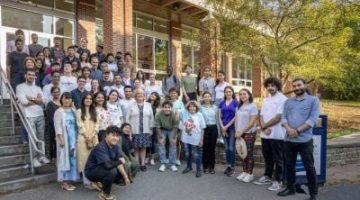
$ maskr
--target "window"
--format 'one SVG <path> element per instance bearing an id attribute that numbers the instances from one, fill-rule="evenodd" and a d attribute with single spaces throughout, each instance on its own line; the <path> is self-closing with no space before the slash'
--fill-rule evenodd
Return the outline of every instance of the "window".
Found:
<path id="1" fill-rule="evenodd" d="M 232 63 L 232 84 L 236 86 L 252 87 L 252 63 L 250 59 L 249 58 L 239 57 L 234 57 Z"/>
<path id="2" fill-rule="evenodd" d="M 193 69 L 193 74 L 197 74 L 200 67 L 201 62 L 200 55 L 200 46 L 197 38 L 199 31 L 200 30 L 195 28 L 184 26 L 183 25 L 181 34 L 182 36 L 182 68 L 186 65 L 191 65 Z"/>
<path id="3" fill-rule="evenodd" d="M 148 30 L 160 33 L 168 34 L 169 32 L 169 28 L 168 21 L 159 19 L 155 19 L 149 16 L 143 15 L 138 13 L 134 13 L 133 16 L 133 25 L 134 27 L 146 30 Z"/>
<path id="4" fill-rule="evenodd" d="M 22 2 L 34 5 L 38 5 L 47 7 L 54 8 L 54 1 L 52 0 L 45 0 L 47 1 L 41 0 L 30 0 L 32 1 L 26 0 L 19 0 Z"/>
<path id="5" fill-rule="evenodd" d="M 56 18 L 56 34 L 68 37 L 74 37 L 74 24 L 73 20 L 58 18 Z"/>
<path id="6" fill-rule="evenodd" d="M 96 44 L 103 44 L 104 40 L 103 24 L 103 20 L 101 19 L 96 18 L 95 21 L 95 38 Z"/>
<path id="7" fill-rule="evenodd" d="M 153 22 L 152 18 L 145 16 L 137 14 L 136 17 L 136 27 L 148 30 L 153 30 Z"/>
<path id="8" fill-rule="evenodd" d="M 152 70 L 153 68 L 153 38 L 147 36 L 139 35 L 138 36 L 138 42 L 137 46 L 138 54 L 138 62 L 137 62 L 139 70 L 140 69 L 145 69 Z"/>
<path id="9" fill-rule="evenodd" d="M 72 12 L 74 12 L 74 0 L 55 0 L 55 8 L 61 10 Z"/>
<path id="10" fill-rule="evenodd" d="M 1 14 L 2 24 L 4 26 L 14 27 L 24 29 L 53 34 L 53 18 L 54 17 L 25 11 L 7 7 L 3 6 Z"/>
<path id="11" fill-rule="evenodd" d="M 158 71 L 166 71 L 166 68 L 168 64 L 168 41 L 159 39 L 155 39 L 155 69 Z"/>

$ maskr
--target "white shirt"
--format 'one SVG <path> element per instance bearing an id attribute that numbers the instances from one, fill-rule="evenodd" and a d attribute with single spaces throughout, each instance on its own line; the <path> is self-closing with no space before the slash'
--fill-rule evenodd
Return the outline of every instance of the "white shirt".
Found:
<path id="1" fill-rule="evenodd" d="M 226 88 L 229 84 L 226 82 L 225 82 L 221 85 L 217 85 L 215 88 L 215 99 L 223 99 L 224 97 L 224 92 L 225 86 Z"/>
<path id="2" fill-rule="evenodd" d="M 127 116 L 128 111 L 130 107 L 130 105 L 136 102 L 134 99 L 128 99 L 130 100 L 125 99 L 121 99 L 120 101 L 119 99 L 119 103 L 120 105 L 122 110 L 123 116 Z"/>
<path id="3" fill-rule="evenodd" d="M 181 121 L 180 125 L 180 129 L 182 129 L 181 139 L 184 143 L 198 146 L 200 142 L 202 129 L 206 128 L 205 120 L 200 112 L 196 112 L 198 113 L 192 114 L 188 113 L 187 115 L 183 115 L 183 119 Z M 186 127 L 188 123 L 192 124 L 193 126 L 192 131 L 191 129 L 190 134 L 185 131 Z"/>
<path id="4" fill-rule="evenodd" d="M 111 90 L 115 90 L 118 91 L 119 95 L 120 95 L 120 99 L 124 99 L 125 97 L 124 91 L 124 87 L 123 85 L 117 86 L 118 85 L 114 85 L 110 86 L 105 86 L 104 89 L 106 93 L 106 97 L 107 95 L 108 97 Z"/>
<path id="5" fill-rule="evenodd" d="M 146 85 L 145 90 L 145 95 L 147 100 L 151 94 L 151 93 L 156 92 L 160 95 L 161 98 L 162 94 L 162 90 L 161 86 L 154 84 L 156 85 Z"/>
<path id="6" fill-rule="evenodd" d="M 61 76 L 60 79 L 60 87 L 64 90 L 61 92 L 65 93 L 63 92 L 70 92 L 75 89 L 77 88 L 77 78 L 73 76 L 67 77 L 69 76 Z"/>
<path id="7" fill-rule="evenodd" d="M 41 89 L 41 88 L 35 85 L 29 85 L 25 82 L 16 87 L 16 95 L 23 106 L 25 112 L 25 116 L 28 117 L 37 117 L 44 116 L 43 105 L 33 104 L 35 105 L 26 106 L 29 102 L 30 101 L 26 98 L 28 97 L 26 96 L 35 98 L 39 95 L 38 94 L 42 96 L 43 99 L 44 97 L 43 93 Z"/>
<path id="8" fill-rule="evenodd" d="M 262 116 L 265 123 L 269 121 L 271 119 L 277 114 L 282 114 L 285 101 L 287 100 L 287 97 L 282 94 L 283 93 L 278 92 L 273 96 L 266 97 L 263 103 L 260 115 Z M 271 131 L 270 135 L 267 135 L 262 132 L 261 133 L 261 138 L 268 139 L 272 139 L 283 140 L 285 137 L 285 131 L 283 127 L 281 126 L 281 122 L 278 122 L 278 123 L 270 127 Z"/>
<path id="9" fill-rule="evenodd" d="M 109 113 L 109 125 L 113 125 L 119 127 L 122 125 L 123 121 L 123 115 L 121 106 L 116 102 L 113 104 L 108 101 L 107 104 L 107 110 Z"/>
<path id="10" fill-rule="evenodd" d="M 53 98 L 51 94 L 51 89 L 53 86 L 53 84 L 51 83 L 46 85 L 43 87 L 44 103 L 46 107 L 47 103 L 48 103 L 53 100 Z M 62 94 L 62 89 L 60 88 L 60 94 Z M 60 87 L 60 85 L 58 86 Z"/>

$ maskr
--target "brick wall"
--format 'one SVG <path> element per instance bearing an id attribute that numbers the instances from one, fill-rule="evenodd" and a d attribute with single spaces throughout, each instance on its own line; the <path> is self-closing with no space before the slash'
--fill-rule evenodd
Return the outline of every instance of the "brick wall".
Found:
<path id="1" fill-rule="evenodd" d="M 88 49 L 93 53 L 96 49 L 96 42 L 95 21 L 95 0 L 79 0 L 77 1 L 76 2 L 76 21 L 77 19 L 76 28 L 76 39 L 77 39 L 76 43 L 79 43 L 80 39 L 83 38 L 87 38 L 88 40 Z"/>
<path id="2" fill-rule="evenodd" d="M 262 88 L 263 79 L 262 81 L 263 73 L 262 75 L 261 65 L 259 64 L 254 64 L 252 67 L 252 92 L 254 97 L 263 97 L 262 92 Z"/>
<path id="3" fill-rule="evenodd" d="M 175 74 L 179 75 L 181 71 L 182 57 L 181 35 L 181 25 L 180 16 L 177 14 L 171 14 L 170 27 L 170 63 L 171 65 L 174 69 Z"/>
<path id="4" fill-rule="evenodd" d="M 203 22 L 202 23 L 202 28 L 200 29 L 202 37 L 201 39 L 200 37 L 200 49 L 201 69 L 204 69 L 204 67 L 210 67 L 214 75 L 215 73 L 215 78 L 217 75 L 219 63 L 218 56 L 219 43 L 220 45 L 219 40 L 216 39 L 217 37 L 220 33 L 220 28 L 218 23 L 213 20 L 210 19 Z"/>

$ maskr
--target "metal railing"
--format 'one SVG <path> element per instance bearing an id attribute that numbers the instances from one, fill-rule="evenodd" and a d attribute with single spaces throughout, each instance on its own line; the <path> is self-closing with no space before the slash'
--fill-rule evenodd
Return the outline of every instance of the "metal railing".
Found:
<path id="1" fill-rule="evenodd" d="M 0 93 L 1 97 L 0 104 L 4 103 L 5 94 L 9 95 L 11 111 L 12 125 L 13 136 L 14 134 L 15 136 L 15 129 L 14 108 L 15 108 L 24 128 L 27 131 L 29 140 L 29 149 L 30 159 L 31 169 L 31 173 L 34 174 L 34 168 L 33 159 L 35 155 L 33 155 L 33 150 L 37 153 L 43 155 L 45 155 L 45 145 L 44 141 L 38 139 L 28 119 L 26 118 L 24 109 L 17 99 L 16 95 L 8 79 L 7 78 L 5 73 L 2 67 L 0 65 Z"/>

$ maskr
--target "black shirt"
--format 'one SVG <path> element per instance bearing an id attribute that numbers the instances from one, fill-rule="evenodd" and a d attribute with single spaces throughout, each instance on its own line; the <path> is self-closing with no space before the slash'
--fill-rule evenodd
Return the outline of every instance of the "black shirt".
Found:
<path id="1" fill-rule="evenodd" d="M 71 91 L 71 96 L 73 101 L 76 108 L 77 109 L 79 109 L 81 106 L 81 102 L 83 97 L 89 93 L 89 92 L 84 89 L 82 93 L 78 88 L 75 89 Z"/>
<path id="2" fill-rule="evenodd" d="M 85 168 L 85 174 L 92 173 L 90 172 L 100 166 L 105 167 L 103 168 L 111 169 L 117 167 L 122 162 L 118 159 L 120 158 L 119 150 L 117 145 L 111 148 L 107 145 L 106 140 L 102 140 L 101 142 L 97 144 L 93 150 L 91 152 L 88 158 Z"/>
<path id="3" fill-rule="evenodd" d="M 29 52 L 31 57 L 35 58 L 38 52 L 42 51 L 43 47 L 42 45 L 38 44 L 30 44 L 29 46 L 28 44 Z"/>
<path id="4" fill-rule="evenodd" d="M 81 70 L 81 64 L 79 59 L 74 56 L 75 57 L 71 58 L 69 56 L 65 57 L 62 61 L 62 64 L 61 71 L 65 70 L 64 69 L 64 63 L 70 62 L 71 63 L 75 61 L 77 62 L 77 71 Z"/>
<path id="5" fill-rule="evenodd" d="M 14 51 L 10 53 L 9 52 L 7 59 L 7 65 L 10 66 L 10 74 L 22 72 L 20 73 L 24 73 L 25 69 L 24 64 L 25 59 L 28 55 L 26 53 Z"/>

